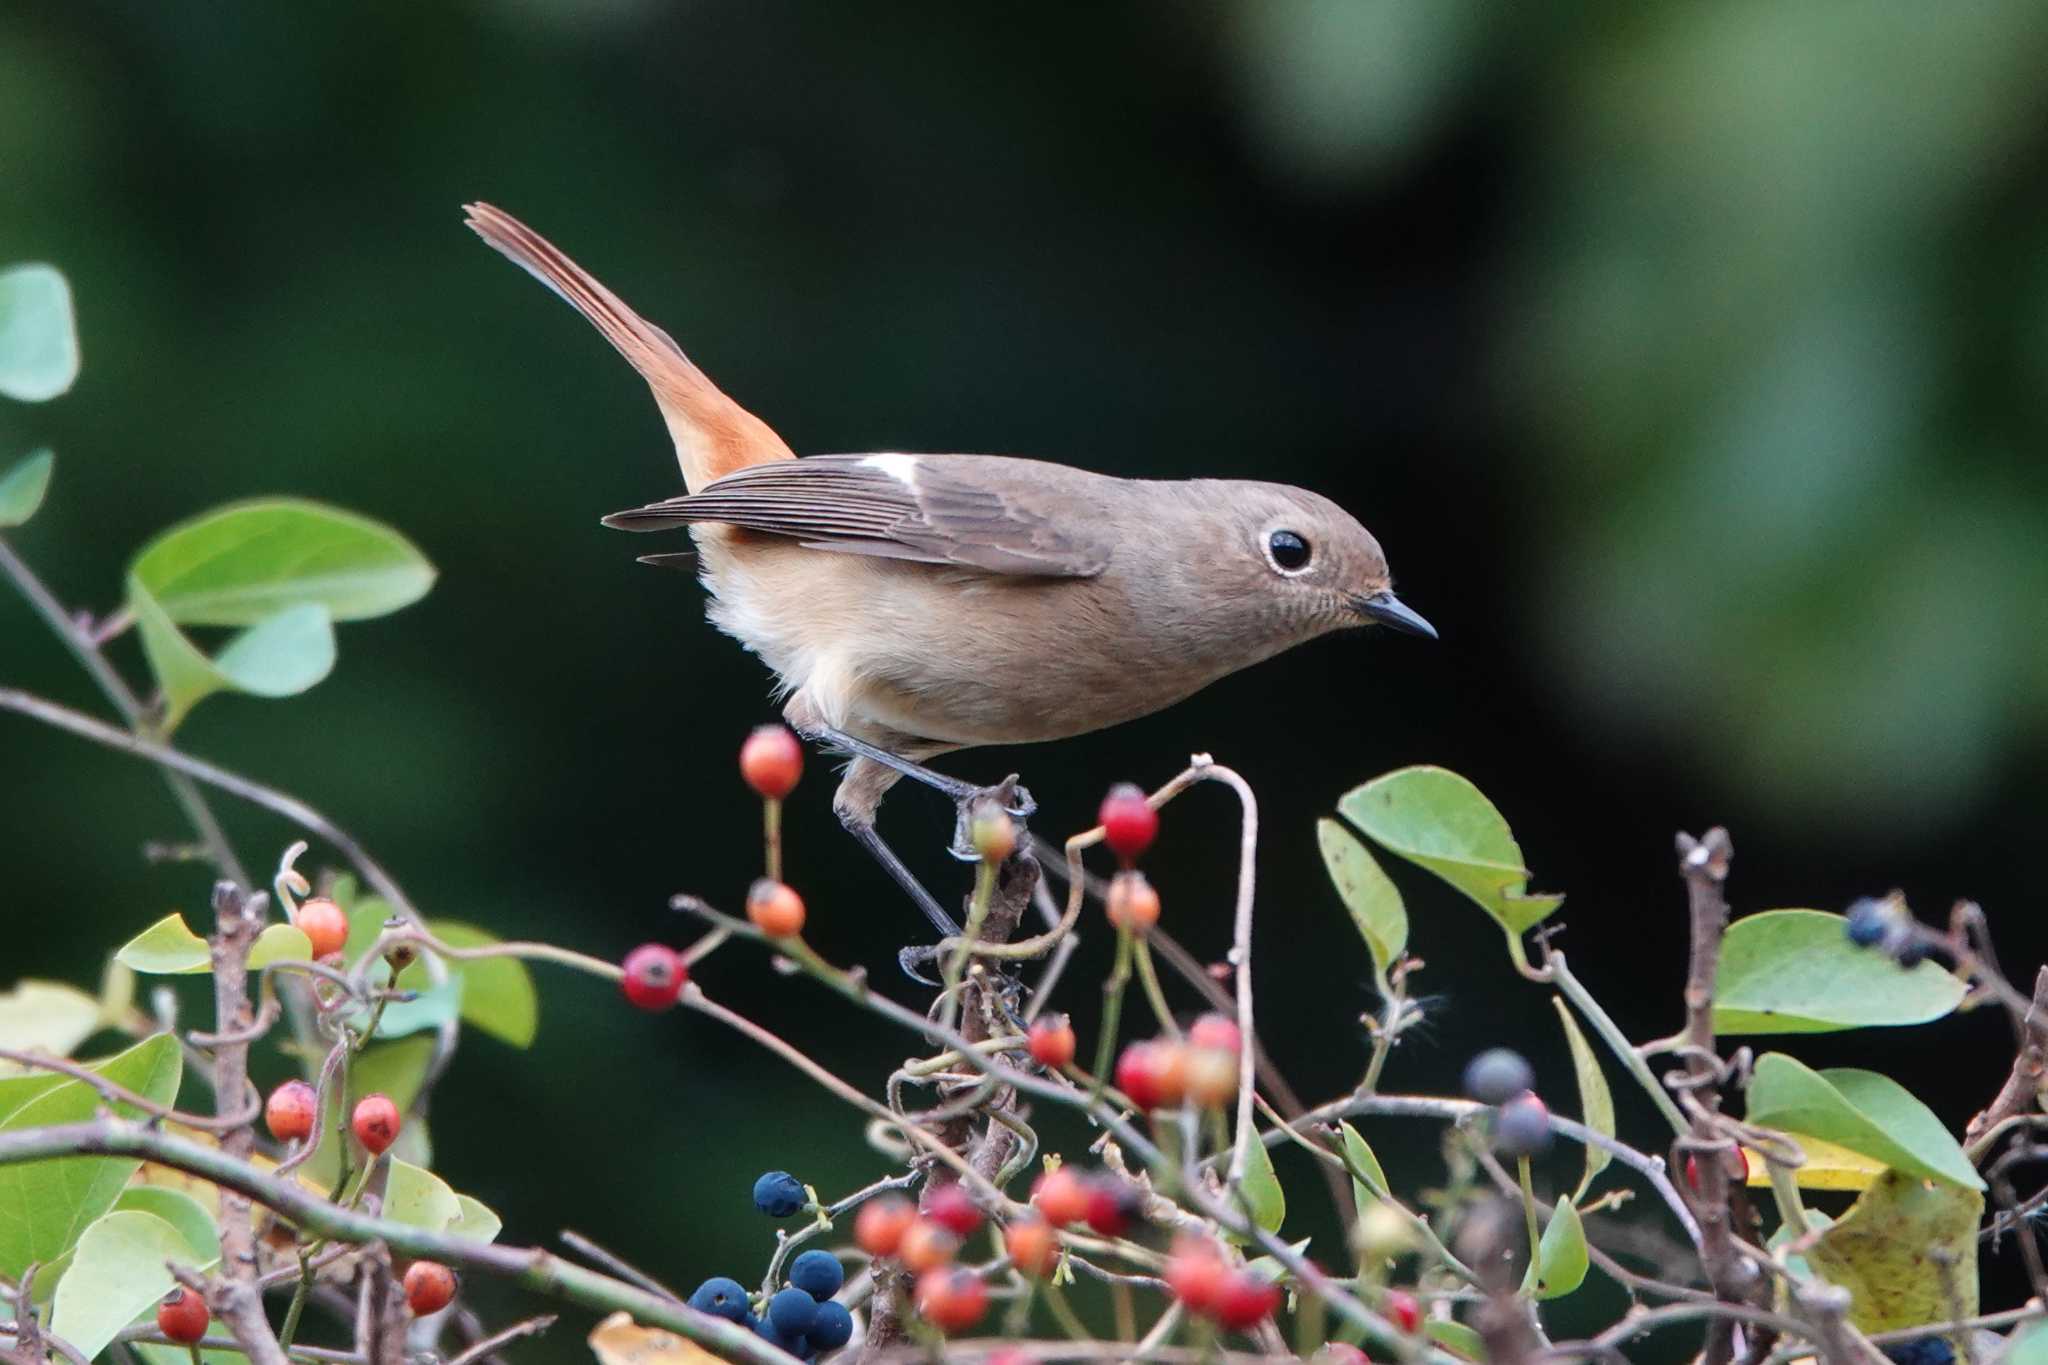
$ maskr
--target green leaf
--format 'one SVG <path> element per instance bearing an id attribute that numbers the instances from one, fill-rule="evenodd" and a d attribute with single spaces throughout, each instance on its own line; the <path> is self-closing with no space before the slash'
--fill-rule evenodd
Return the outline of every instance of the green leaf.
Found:
<path id="1" fill-rule="evenodd" d="M 1355 1173 L 1352 1181 L 1355 1203 L 1361 1213 L 1373 1203 L 1388 1197 L 1388 1184 L 1381 1165 L 1372 1149 L 1350 1123 L 1341 1120 L 1339 1126 L 1345 1155 L 1348 1164 L 1354 1172 L 1362 1172 L 1367 1178 L 1362 1182 Z"/>
<path id="2" fill-rule="evenodd" d="M 1389 993 L 1387 975 L 1406 948 L 1409 923 L 1400 893 L 1364 844 L 1335 819 L 1323 818 L 1317 821 L 1317 840 L 1330 877 L 1371 954 L 1382 994 Z"/>
<path id="3" fill-rule="evenodd" d="M 413 1036 L 393 1042 L 370 1045 L 350 1066 L 346 1096 L 331 1097 L 322 1113 L 319 1147 L 302 1169 L 317 1184 L 330 1184 L 339 1170 L 339 1150 L 333 1134 L 342 1114 L 349 1112 L 362 1097 L 380 1092 L 392 1099 L 406 1119 L 394 1155 L 417 1162 L 426 1155 L 425 1126 L 409 1112 L 423 1085 L 435 1042 L 427 1036 Z M 307 1079 L 316 1081 L 321 1058 L 314 1057 L 307 1062 Z"/>
<path id="4" fill-rule="evenodd" d="M 19 526 L 27 522 L 40 508 L 50 481 L 54 460 L 53 452 L 45 449 L 33 453 L 15 465 L 4 475 L 0 475 L 0 528 Z"/>
<path id="5" fill-rule="evenodd" d="M 1581 1217 L 1569 1198 L 1561 1196 L 1557 1202 L 1551 1219 L 1540 1237 L 1537 1262 L 1525 1276 L 1522 1289 L 1540 1300 L 1554 1299 L 1572 1293 L 1584 1282 L 1590 1262 Z"/>
<path id="6" fill-rule="evenodd" d="M 127 1180 L 142 1163 L 135 1158 L 75 1157 L 0 1166 L 0 1275 L 17 1279 L 30 1262 L 54 1260 L 71 1247 L 85 1228 L 113 1206 Z M 95 1068 L 105 1078 L 160 1104 L 168 1104 L 175 1097 L 183 1061 L 176 1039 L 167 1033 L 153 1036 Z M 101 1095 L 82 1080 L 67 1080 L 20 1105 L 0 1125 L 1 1132 L 90 1120 L 102 1103 Z M 140 1116 L 131 1106 L 116 1104 L 113 1111 L 131 1117 Z"/>
<path id="7" fill-rule="evenodd" d="M 210 1264 L 220 1256 L 219 1233 L 212 1214 L 199 1201 L 177 1189 L 148 1185 L 131 1185 L 122 1191 L 114 1206 L 115 1210 L 133 1210 L 151 1214 L 162 1219 L 178 1230 L 190 1250 L 192 1262 L 197 1265 Z"/>
<path id="8" fill-rule="evenodd" d="M 450 1234 L 484 1242 L 494 1241 L 502 1229 L 502 1221 L 496 1213 L 486 1205 L 466 1194 L 457 1194 L 460 1214 L 446 1229 Z"/>
<path id="9" fill-rule="evenodd" d="M 1263 1255 L 1247 1261 L 1245 1268 L 1247 1272 L 1270 1283 L 1285 1284 L 1292 1274 L 1276 1255 Z M 1289 1249 L 1297 1257 L 1304 1256 L 1313 1238 L 1304 1238 L 1291 1244 Z"/>
<path id="10" fill-rule="evenodd" d="M 1469 897 L 1512 934 L 1520 934 L 1553 913 L 1563 903 L 1563 896 L 1527 894 L 1529 875 L 1520 850 L 1501 814 L 1471 782 L 1443 768 L 1419 765 L 1387 774 L 1347 793 L 1337 805 L 1341 815 L 1388 850 L 1433 872 Z"/>
<path id="11" fill-rule="evenodd" d="M 306 500 L 275 498 L 231 504 L 164 531 L 143 549 L 129 570 L 175 623 L 246 626 L 270 619 L 284 609 L 318 604 L 334 622 L 382 616 L 415 602 L 433 585 L 435 570 L 411 542 L 388 526 L 337 508 Z"/>
<path id="12" fill-rule="evenodd" d="M 1861 1027 L 1919 1024 L 1953 1012 L 1967 991 L 1963 982 L 1931 960 L 1906 970 L 1881 952 L 1855 946 L 1844 934 L 1844 916 L 1812 910 L 1792 909 L 1761 912 L 1734 921 L 1725 937 L 1716 985 L 1713 1020 L 1718 1031 L 1730 1033 L 1813 1033 Z"/>
<path id="13" fill-rule="evenodd" d="M 23 263 L 0 272 L 0 395 L 24 401 L 46 401 L 67 392 L 79 371 L 79 350 L 70 289 L 61 271 L 44 263 Z"/>
<path id="14" fill-rule="evenodd" d="M 321 681 L 332 670 L 336 649 L 326 609 L 315 602 L 285 609 L 233 637 L 217 657 L 208 658 L 172 621 L 145 587 L 130 577 L 127 602 L 134 615 L 146 657 L 162 691 L 165 705 L 164 729 L 174 729 L 198 702 L 222 690 L 270 698 L 297 695 Z"/>
<path id="15" fill-rule="evenodd" d="M 1809 1263 L 1826 1280 L 1852 1292 L 1848 1322 L 1868 1334 L 1961 1317 L 1970 1318 L 1978 1313 L 1977 1231 L 1985 1200 L 1980 1192 L 1891 1170 L 1878 1179 L 1806 1252 Z M 1947 1284 L 1940 1259 L 1948 1258 Z"/>
<path id="16" fill-rule="evenodd" d="M 210 947 L 206 940 L 191 930 L 179 912 L 172 912 L 127 942 L 115 955 L 118 961 L 138 972 L 149 974 L 193 974 L 209 972 L 211 967 Z"/>
<path id="17" fill-rule="evenodd" d="M 1269 1154 L 1263 1144 L 1254 1137 L 1247 1147 L 1247 1157 L 1241 1189 L 1241 1204 L 1258 1227 L 1269 1233 L 1277 1233 L 1285 1218 L 1286 1202 Z"/>
<path id="18" fill-rule="evenodd" d="M 460 1015 L 466 1023 L 521 1049 L 530 1045 L 537 1033 L 539 1005 L 538 994 L 527 966 L 516 958 L 446 959 L 450 979 L 461 981 Z M 451 948 L 465 949 L 495 945 L 501 940 L 481 928 L 462 922 L 436 919 L 427 924 L 428 931 Z M 431 982 L 423 963 L 415 963 L 400 975 L 398 985 L 425 990 Z M 382 915 L 389 915 L 389 908 L 378 902 Z"/>
<path id="19" fill-rule="evenodd" d="M 275 923 L 265 927 L 251 947 L 248 962 L 249 969 L 258 969 L 280 961 L 312 961 L 312 946 L 306 934 L 294 925 L 283 923 Z"/>
<path id="20" fill-rule="evenodd" d="M 396 1038 L 440 1027 L 462 1013 L 464 981 L 460 976 L 451 974 L 448 980 L 440 986 L 408 987 L 419 992 L 414 1000 L 395 1001 L 386 1005 L 379 1017 L 376 1036 L 380 1038 Z"/>
<path id="21" fill-rule="evenodd" d="M 389 1175 L 385 1193 L 384 1216 L 396 1222 L 436 1232 L 444 1231 L 464 1214 L 457 1195 L 441 1178 L 429 1171 L 402 1160 L 393 1159 L 389 1164 Z"/>
<path id="22" fill-rule="evenodd" d="M 98 1000 L 66 984 L 24 979 L 13 989 L 0 995 L 0 1045 L 17 1051 L 37 1051 L 64 1057 L 99 1028 L 100 1012 Z M 0 1063 L 0 1076 L 19 1070 L 10 1064 Z"/>
<path id="23" fill-rule="evenodd" d="M 1483 1338 L 1475 1329 L 1453 1320 L 1430 1318 L 1424 1321 L 1424 1332 L 1432 1340 L 1455 1354 L 1477 1362 L 1483 1362 L 1487 1359 Z"/>
<path id="24" fill-rule="evenodd" d="M 148 1212 L 131 1210 L 106 1213 L 83 1232 L 72 1261 L 55 1291 L 51 1329 L 89 1358 L 106 1348 L 119 1331 L 156 1303 L 176 1284 L 165 1263 L 175 1261 L 201 1269 L 184 1235 L 174 1225 Z"/>
<path id="25" fill-rule="evenodd" d="M 1565 1032 L 1575 1068 L 1583 1119 L 1586 1125 L 1602 1135 L 1613 1137 L 1616 1132 L 1613 1099 L 1596 1054 L 1563 1000 L 1553 996 L 1552 1001 Z M 1613 1156 L 1604 1148 L 1589 1143 L 1584 1145 L 1585 1166 L 1579 1190 L 1582 1195 L 1597 1174 L 1609 1164 Z"/>
<path id="26" fill-rule="evenodd" d="M 2048 1324 L 2038 1322 L 2015 1329 L 2010 1344 L 1998 1358 L 1999 1365 L 2048 1365 Z"/>
<path id="27" fill-rule="evenodd" d="M 1821 1138 L 1878 1160 L 1900 1170 L 1982 1191 L 1984 1184 L 1950 1132 L 1935 1115 L 1896 1082 L 1874 1072 L 1838 1068 L 1818 1073 L 1785 1054 L 1769 1053 L 1756 1063 L 1748 1092 L 1747 1120 L 1762 1126 Z"/>

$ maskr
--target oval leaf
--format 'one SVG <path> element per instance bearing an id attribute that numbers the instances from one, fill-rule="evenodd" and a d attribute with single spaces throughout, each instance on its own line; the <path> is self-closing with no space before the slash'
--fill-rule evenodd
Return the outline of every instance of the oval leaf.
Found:
<path id="1" fill-rule="evenodd" d="M 435 570 L 411 541 L 379 522 L 320 503 L 279 498 L 233 504 L 202 515 L 162 533 L 142 550 L 129 571 L 175 623 L 250 626 L 288 608 L 317 604 L 336 622 L 386 615 L 420 599 L 434 582 Z"/>
<path id="2" fill-rule="evenodd" d="M 1362 1212 L 1375 1201 L 1387 1198 L 1388 1184 L 1381 1165 L 1375 1153 L 1350 1123 L 1340 1121 L 1339 1126 L 1347 1165 L 1351 1171 L 1354 1196 L 1357 1207 Z"/>
<path id="3" fill-rule="evenodd" d="M 142 1162 L 128 1157 L 63 1158 L 0 1167 L 0 1274 L 17 1280 L 29 1262 L 52 1262 L 72 1247 L 86 1227 L 112 1208 L 124 1185 Z M 183 1059 L 175 1037 L 163 1032 L 94 1067 L 99 1074 L 157 1103 L 168 1104 L 176 1093 Z M 103 1103 L 99 1093 L 82 1080 L 66 1080 L 16 1108 L 0 1126 L 1 1132 L 89 1120 Z M 129 1117 L 141 1116 L 132 1106 L 115 1104 L 113 1111 Z"/>
<path id="4" fill-rule="evenodd" d="M 138 972 L 149 974 L 192 974 L 210 971 L 211 962 L 209 942 L 191 930 L 179 912 L 173 912 L 129 940 L 116 954 L 117 961 Z"/>
<path id="5" fill-rule="evenodd" d="M 1873 1158 L 1899 1170 L 1981 1191 L 1984 1184 L 1952 1135 L 1932 1112 L 1896 1083 L 1877 1073 L 1849 1068 L 1817 1072 L 1785 1054 L 1771 1053 L 1757 1061 L 1748 1092 L 1747 1119 L 1753 1123 L 1791 1133 L 1811 1134 Z"/>
<path id="6" fill-rule="evenodd" d="M 1419 766 L 1394 771 L 1353 790 L 1340 800 L 1338 810 L 1347 820 L 1390 851 L 1435 873 L 1474 901 L 1513 935 L 1542 921 L 1562 904 L 1563 896 L 1532 896 L 1527 893 L 1529 873 L 1505 819 L 1477 788 L 1461 776 L 1439 767 Z"/>
<path id="7" fill-rule="evenodd" d="M 65 1057 L 99 1027 L 100 1004 L 90 996 L 66 984 L 24 979 L 13 989 L 0 995 L 0 1045 L 14 1050 L 43 1052 Z M 12 1064 L 0 1062 L 0 1075 L 10 1075 L 20 1070 Z M 4 1101 L 0 1101 L 0 1118 L 6 1114 Z M 0 1084 L 0 1094 L 6 1094 L 4 1084 Z"/>
<path id="8" fill-rule="evenodd" d="M 1476 1362 L 1486 1360 L 1484 1340 L 1475 1329 L 1454 1320 L 1433 1318 L 1425 1319 L 1424 1330 L 1429 1339 L 1457 1355 Z"/>
<path id="9" fill-rule="evenodd" d="M 1845 937 L 1843 916 L 1814 910 L 1792 909 L 1761 912 L 1734 921 L 1725 937 L 1716 985 L 1713 1020 L 1718 1031 L 1730 1033 L 1804 1033 L 1924 1023 L 1952 1012 L 1967 992 L 1963 982 L 1930 960 L 1905 970 L 1882 952 L 1857 947 Z"/>
<path id="10" fill-rule="evenodd" d="M 463 1209 L 453 1189 L 432 1172 L 402 1160 L 391 1159 L 385 1193 L 384 1216 L 396 1222 L 436 1232 L 443 1232 L 462 1217 Z"/>
<path id="11" fill-rule="evenodd" d="M 234 637 L 217 658 L 208 658 L 177 626 L 145 587 L 130 577 L 127 604 L 134 615 L 145 655 L 164 695 L 164 730 L 173 730 L 199 701 L 219 691 L 232 690 L 272 698 L 294 695 L 315 685 L 331 671 L 335 657 L 332 627 L 325 608 L 315 603 L 287 608 Z"/>
<path id="12" fill-rule="evenodd" d="M 1257 1226 L 1268 1233 L 1276 1233 L 1284 1220 L 1286 1209 L 1284 1193 L 1264 1144 L 1255 1137 L 1247 1146 L 1247 1157 L 1241 1190 L 1241 1203 Z"/>
<path id="13" fill-rule="evenodd" d="M 1866 1334 L 1950 1319 L 1974 1317 L 1978 1312 L 1977 1232 L 1985 1201 L 1981 1193 L 1941 1181 L 1927 1181 L 1893 1169 L 1884 1173 L 1805 1253 L 1809 1264 L 1828 1282 L 1848 1289 L 1853 1297 L 1847 1320 Z"/>
<path id="14" fill-rule="evenodd" d="M 79 371 L 79 352 L 70 287 L 61 272 L 46 263 L 25 263 L 0 271 L 0 394 L 22 401 L 46 401 L 67 392 Z"/>
<path id="15" fill-rule="evenodd" d="M 451 983 L 459 984 L 460 1016 L 466 1023 L 521 1049 L 530 1045 L 537 1033 L 539 1001 L 531 973 L 523 962 L 509 957 L 461 960 L 449 959 L 446 963 Z M 501 940 L 486 931 L 466 923 L 439 919 L 428 922 L 428 931 L 451 948 L 465 949 L 495 945 Z M 432 983 L 424 964 L 416 963 L 399 976 L 399 986 L 426 991 Z"/>
<path id="16" fill-rule="evenodd" d="M 1581 1101 L 1581 1112 L 1586 1125 L 1602 1135 L 1613 1137 L 1616 1132 L 1613 1099 L 1597 1057 L 1563 1000 L 1553 995 L 1552 1000 L 1565 1032 L 1572 1057 Z M 1582 1196 L 1597 1174 L 1609 1164 L 1613 1155 L 1602 1147 L 1588 1143 L 1584 1145 L 1585 1167 L 1579 1190 Z"/>
<path id="17" fill-rule="evenodd" d="M 302 962 L 313 960 L 312 944 L 306 934 L 293 924 L 275 923 L 268 926 L 261 932 L 249 951 L 248 966 L 252 969 L 259 969 L 280 961 Z"/>
<path id="18" fill-rule="evenodd" d="M 1317 821 L 1317 838 L 1328 873 L 1370 952 L 1383 995 L 1389 990 L 1387 975 L 1406 947 L 1409 923 L 1400 893 L 1364 844 L 1335 819 L 1324 818 Z"/>
<path id="19" fill-rule="evenodd" d="M 1523 1291 L 1542 1301 L 1557 1298 L 1574 1292 L 1584 1282 L 1590 1262 L 1581 1218 L 1570 1199 L 1560 1196 L 1540 1239 L 1537 1262 L 1524 1278 Z"/>
<path id="20" fill-rule="evenodd" d="M 494 1211 L 481 1202 L 466 1194 L 457 1194 L 460 1215 L 445 1230 L 451 1234 L 485 1242 L 494 1241 L 502 1228 L 502 1221 Z"/>
<path id="21" fill-rule="evenodd" d="M 156 1215 L 178 1230 L 190 1252 L 191 1264 L 202 1266 L 212 1264 L 220 1255 L 219 1233 L 212 1213 L 195 1198 L 176 1189 L 137 1183 L 126 1188 L 116 1201 L 115 1211 L 134 1210 Z"/>
<path id="22" fill-rule="evenodd" d="M 148 1211 L 113 1211 L 95 1221 L 80 1237 L 76 1252 L 55 1291 L 51 1328 L 88 1358 L 101 1352 L 121 1330 L 161 1298 L 176 1284 L 166 1264 L 175 1261 L 201 1270 L 184 1235 L 170 1223 Z"/>
<path id="23" fill-rule="evenodd" d="M 19 526 L 27 522 L 40 508 L 50 481 L 54 460 L 53 454 L 48 450 L 40 450 L 22 460 L 0 478 L 0 528 Z"/>

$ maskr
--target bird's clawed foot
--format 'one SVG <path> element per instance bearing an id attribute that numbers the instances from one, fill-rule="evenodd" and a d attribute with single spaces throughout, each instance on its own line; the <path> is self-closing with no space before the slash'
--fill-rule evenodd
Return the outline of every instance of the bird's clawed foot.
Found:
<path id="1" fill-rule="evenodd" d="M 1017 774 L 1012 774 L 994 786 L 970 790 L 956 797 L 956 827 L 949 850 L 956 859 L 971 863 L 981 860 L 972 836 L 972 824 L 976 812 L 983 802 L 992 802 L 1018 823 L 1020 839 L 1024 833 L 1021 827 L 1037 809 L 1036 804 L 1028 790 L 1021 785 Z"/>

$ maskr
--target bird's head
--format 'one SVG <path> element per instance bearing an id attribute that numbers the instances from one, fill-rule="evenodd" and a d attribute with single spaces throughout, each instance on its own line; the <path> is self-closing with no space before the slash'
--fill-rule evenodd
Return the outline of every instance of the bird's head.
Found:
<path id="1" fill-rule="evenodd" d="M 1395 596 L 1386 557 L 1379 543 L 1357 520 L 1328 498 L 1299 488 L 1271 483 L 1228 482 L 1213 485 L 1228 502 L 1221 510 L 1228 528 L 1230 573 L 1242 589 L 1274 605 L 1281 616 L 1312 633 L 1377 623 L 1435 639 L 1437 630 Z"/>

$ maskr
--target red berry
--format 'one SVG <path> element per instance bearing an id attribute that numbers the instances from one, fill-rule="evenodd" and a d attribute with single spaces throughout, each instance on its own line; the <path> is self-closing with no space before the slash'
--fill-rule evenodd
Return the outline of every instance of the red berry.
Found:
<path id="1" fill-rule="evenodd" d="M 943 1332 L 952 1333 L 970 1328 L 980 1321 L 987 1309 L 988 1295 L 986 1287 L 977 1275 L 962 1269 L 937 1268 L 926 1272 L 919 1277 L 916 1287 L 917 1309 L 925 1319 Z"/>
<path id="2" fill-rule="evenodd" d="M 1098 823 L 1104 828 L 1104 841 L 1127 863 L 1141 855 L 1154 840 L 1160 820 L 1155 809 L 1148 803 L 1142 790 L 1134 784 L 1124 783 L 1111 787 L 1098 810 Z"/>
<path id="3" fill-rule="evenodd" d="M 1245 1270 L 1239 1270 L 1228 1275 L 1215 1303 L 1214 1312 L 1217 1321 L 1228 1330 L 1243 1331 L 1250 1329 L 1271 1315 L 1279 1306 L 1282 1296 L 1279 1286 Z"/>
<path id="4" fill-rule="evenodd" d="M 455 1273 L 444 1264 L 423 1260 L 413 1262 L 407 1269 L 402 1280 L 409 1308 L 415 1316 L 424 1316 L 447 1307 L 454 1300 L 457 1283 Z"/>
<path id="5" fill-rule="evenodd" d="M 1077 1043 L 1075 1034 L 1068 1016 L 1061 1014 L 1041 1016 L 1031 1024 L 1027 1035 L 1028 1048 L 1033 1059 L 1045 1067 L 1059 1069 L 1071 1064 L 1076 1054 Z"/>
<path id="6" fill-rule="evenodd" d="M 1751 1172 L 1745 1148 L 1736 1145 L 1723 1161 L 1731 1184 L 1746 1184 Z M 1689 1188 L 1696 1193 L 1700 1191 L 1699 1166 L 1696 1154 L 1688 1154 L 1685 1163 L 1685 1175 Z"/>
<path id="7" fill-rule="evenodd" d="M 1166 1265 L 1163 1277 L 1177 1300 L 1191 1313 L 1206 1314 L 1213 1310 L 1228 1277 L 1229 1269 L 1219 1249 L 1206 1238 L 1186 1238 L 1177 1243 Z"/>
<path id="8" fill-rule="evenodd" d="M 895 1254 L 906 1232 L 917 1220 L 916 1208 L 909 1200 L 897 1195 L 886 1195 L 871 1200 L 863 1205 L 855 1219 L 854 1236 L 856 1244 L 871 1257 L 884 1258 Z"/>
<path id="9" fill-rule="evenodd" d="M 265 1120 L 268 1130 L 275 1139 L 287 1142 L 305 1139 L 312 1133 L 317 1122 L 318 1096 L 313 1086 L 302 1080 L 293 1079 L 279 1086 L 270 1094 L 265 1107 Z"/>
<path id="10" fill-rule="evenodd" d="M 372 1156 L 379 1155 L 391 1146 L 399 1134 L 401 1126 L 400 1112 L 394 1102 L 384 1094 L 371 1094 L 358 1102 L 352 1114 L 351 1127 L 357 1139 Z"/>
<path id="11" fill-rule="evenodd" d="M 1412 1334 L 1419 1329 L 1421 1322 L 1421 1304 L 1413 1294 L 1401 1289 L 1392 1289 L 1387 1292 L 1381 1306 L 1383 1312 L 1403 1333 Z"/>
<path id="12" fill-rule="evenodd" d="M 1042 1175 L 1033 1185 L 1031 1200 L 1053 1226 L 1064 1226 L 1083 1221 L 1088 1215 L 1091 1182 L 1067 1167 L 1063 1166 Z"/>
<path id="13" fill-rule="evenodd" d="M 1242 1034 L 1234 1018 L 1219 1012 L 1209 1012 L 1197 1018 L 1189 1028 L 1188 1041 L 1192 1047 L 1225 1050 L 1235 1054 L 1241 1050 Z"/>
<path id="14" fill-rule="evenodd" d="M 919 1217 L 901 1235 L 896 1254 L 898 1260 L 912 1273 L 922 1273 L 949 1264 L 957 1252 L 960 1239 L 949 1230 L 930 1220 Z"/>
<path id="15" fill-rule="evenodd" d="M 922 1215 L 962 1239 L 972 1235 L 981 1225 L 984 1215 L 959 1184 L 950 1184 L 930 1189 L 923 1200 Z"/>
<path id="16" fill-rule="evenodd" d="M 180 1287 L 173 1290 L 159 1303 L 156 1314 L 157 1329 L 171 1340 L 181 1344 L 196 1343 L 205 1337 L 210 1320 L 210 1313 L 202 1296 L 188 1288 Z"/>
<path id="17" fill-rule="evenodd" d="M 627 1000 L 636 1007 L 652 1012 L 666 1010 L 674 1005 L 688 979 L 687 967 L 678 953 L 665 945 L 651 943 L 641 945 L 628 954 L 622 964 L 623 974 L 621 988 Z"/>
<path id="18" fill-rule="evenodd" d="M 749 919 L 766 935 L 777 938 L 792 937 L 802 933 L 806 916 L 805 906 L 796 892 L 785 884 L 766 879 L 755 882 L 749 894 L 746 907 Z"/>
<path id="19" fill-rule="evenodd" d="M 1132 1043 L 1120 1055 L 1115 1070 L 1117 1086 L 1142 1110 L 1176 1107 L 1187 1094 L 1187 1049 L 1179 1043 L 1167 1040 Z"/>
<path id="20" fill-rule="evenodd" d="M 1143 933 L 1158 922 L 1161 907 L 1159 895 L 1142 874 L 1134 870 L 1125 870 L 1112 879 L 1107 892 L 1105 905 L 1107 917 L 1113 926 L 1134 933 Z"/>
<path id="21" fill-rule="evenodd" d="M 1121 1179 L 1103 1179 L 1092 1184 L 1088 1191 L 1086 1221 L 1092 1230 L 1104 1236 L 1116 1237 L 1122 1235 L 1142 1212 L 1142 1201 L 1136 1189 Z"/>
<path id="22" fill-rule="evenodd" d="M 308 937 L 314 959 L 324 958 L 343 949 L 348 939 L 349 925 L 347 915 L 334 901 L 324 898 L 314 898 L 301 903 L 293 923 Z"/>
<path id="23" fill-rule="evenodd" d="M 765 799 L 780 800 L 789 795 L 801 778 L 803 759 L 801 744 L 785 726 L 770 724 L 758 727 L 749 735 L 740 752 L 740 767 L 743 778 L 750 787 Z"/>
<path id="24" fill-rule="evenodd" d="M 1032 1217 L 1015 1220 L 1005 1229 L 1005 1248 L 1013 1264 L 1024 1274 L 1035 1279 L 1043 1279 L 1051 1274 L 1059 1259 L 1059 1244 L 1056 1232 L 1043 1218 Z"/>

